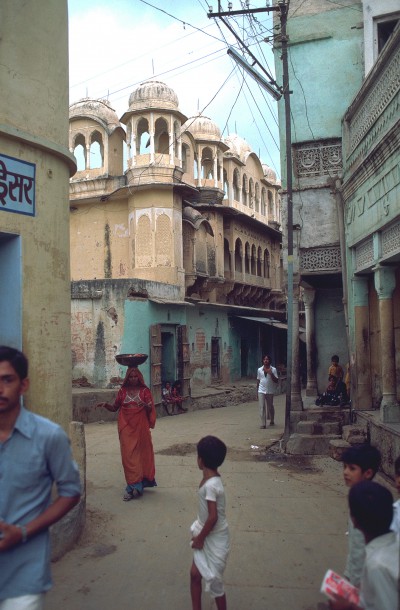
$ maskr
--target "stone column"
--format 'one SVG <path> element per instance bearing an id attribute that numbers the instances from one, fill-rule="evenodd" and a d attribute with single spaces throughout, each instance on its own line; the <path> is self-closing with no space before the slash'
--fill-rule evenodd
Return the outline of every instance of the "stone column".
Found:
<path id="1" fill-rule="evenodd" d="M 292 369 L 291 392 L 291 409 L 297 411 L 302 410 L 303 406 L 301 394 L 300 369 L 299 356 L 299 284 L 294 281 L 293 290 L 293 334 L 292 357 Z"/>
<path id="2" fill-rule="evenodd" d="M 315 291 L 312 287 L 307 288 L 303 287 L 303 301 L 305 305 L 306 337 L 307 370 L 307 377 L 306 396 L 315 396 L 318 394 L 316 373 L 316 353 L 315 330 L 314 304 L 315 300 Z"/>
<path id="3" fill-rule="evenodd" d="M 150 163 L 154 163 L 155 159 L 155 141 L 154 120 L 154 114 L 152 113 L 151 112 L 150 117 L 149 135 L 150 141 Z"/>
<path id="4" fill-rule="evenodd" d="M 217 156 L 218 152 L 217 152 L 214 157 L 214 164 L 213 168 L 214 174 L 214 187 L 217 188 L 218 186 L 219 177 L 218 174 L 218 161 Z"/>
<path id="5" fill-rule="evenodd" d="M 133 134 L 132 139 L 130 146 L 130 152 L 131 166 L 135 167 L 134 166 L 136 165 L 136 156 L 137 152 L 136 143 L 136 134 Z"/>
<path id="6" fill-rule="evenodd" d="M 85 169 L 89 170 L 90 168 L 90 145 L 86 145 L 86 149 L 85 151 L 86 155 L 85 164 Z"/>
<path id="7" fill-rule="evenodd" d="M 355 351 L 354 362 L 351 362 L 351 389 L 350 393 L 353 404 L 357 410 L 366 410 L 371 409 L 372 401 L 372 394 L 370 368 L 369 314 L 368 277 L 362 276 L 356 276 L 352 278 L 352 297 L 354 309 L 354 332 L 355 342 L 354 349 Z"/>
<path id="8" fill-rule="evenodd" d="M 380 412 L 381 420 L 387 423 L 395 423 L 400 422 L 400 406 L 397 402 L 396 397 L 395 343 L 394 338 L 393 294 L 396 284 L 394 268 L 377 265 L 374 269 L 374 275 L 375 287 L 379 300 L 380 339 L 381 353 L 382 389 L 382 400 Z"/>

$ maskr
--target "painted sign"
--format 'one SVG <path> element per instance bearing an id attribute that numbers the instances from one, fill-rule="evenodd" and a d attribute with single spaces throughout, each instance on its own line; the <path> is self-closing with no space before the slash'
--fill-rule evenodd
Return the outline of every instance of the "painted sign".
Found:
<path id="1" fill-rule="evenodd" d="M 35 216 L 35 164 L 19 160 L 0 153 L 0 210 L 27 215 Z"/>

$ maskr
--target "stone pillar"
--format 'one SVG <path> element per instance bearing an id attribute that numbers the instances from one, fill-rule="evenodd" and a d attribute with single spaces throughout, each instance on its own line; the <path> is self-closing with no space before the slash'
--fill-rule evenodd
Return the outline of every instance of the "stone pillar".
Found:
<path id="1" fill-rule="evenodd" d="M 136 134 L 133 134 L 132 138 L 132 142 L 130 145 L 130 151 L 131 165 L 133 168 L 136 164 L 137 147 L 136 146 Z"/>
<path id="2" fill-rule="evenodd" d="M 375 287 L 379 300 L 380 339 L 381 353 L 382 389 L 382 399 L 380 412 L 381 420 L 387 423 L 395 423 L 400 422 L 400 406 L 397 402 L 396 397 L 395 343 L 394 338 L 393 294 L 396 284 L 394 268 L 377 265 L 374 269 L 374 275 Z"/>
<path id="3" fill-rule="evenodd" d="M 355 343 L 354 347 L 355 351 L 354 363 L 351 363 L 351 389 L 350 393 L 353 404 L 357 410 L 366 410 L 371 409 L 372 401 L 372 394 L 370 368 L 369 314 L 368 277 L 362 276 L 356 276 L 352 278 L 352 297 L 354 308 L 354 327 Z"/>
<path id="4" fill-rule="evenodd" d="M 86 145 L 85 153 L 86 153 L 85 165 L 85 169 L 90 170 L 90 144 L 88 145 Z"/>
<path id="5" fill-rule="evenodd" d="M 149 138 L 150 136 L 150 163 L 154 163 L 155 159 L 155 141 L 154 120 L 154 115 L 152 112 L 150 115 Z"/>
<path id="6" fill-rule="evenodd" d="M 315 290 L 312 288 L 303 288 L 303 301 L 305 305 L 306 337 L 307 370 L 307 377 L 306 396 L 315 396 L 318 394 L 316 373 L 316 353 L 315 330 L 314 304 L 315 300 Z"/>
<path id="7" fill-rule="evenodd" d="M 172 124 L 171 126 L 171 130 L 169 133 L 169 161 L 170 165 L 174 165 L 175 144 L 174 139 L 174 134 Z M 171 116 L 171 120 L 172 122 L 172 118 Z"/>
<path id="8" fill-rule="evenodd" d="M 303 409 L 303 406 L 301 394 L 300 369 L 299 356 L 299 284 L 294 282 L 293 291 L 293 334 L 292 357 L 292 369 L 291 392 L 291 409 L 299 411 Z"/>
<path id="9" fill-rule="evenodd" d="M 198 173 L 197 180 L 197 185 L 199 188 L 202 184 L 201 167 L 201 159 L 200 150 L 198 150 L 197 155 L 197 160 L 196 158 L 197 164 L 197 175 Z"/>

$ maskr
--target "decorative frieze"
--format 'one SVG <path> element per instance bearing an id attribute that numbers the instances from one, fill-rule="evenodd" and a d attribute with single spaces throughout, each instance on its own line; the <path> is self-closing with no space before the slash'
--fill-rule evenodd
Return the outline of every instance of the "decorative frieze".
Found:
<path id="1" fill-rule="evenodd" d="M 315 248 L 303 249 L 300 252 L 300 269 L 302 273 L 313 272 L 325 272 L 329 271 L 332 272 L 341 270 L 341 254 L 339 246 L 327 246 L 323 247 L 319 247 Z"/>
<path id="2" fill-rule="evenodd" d="M 356 265 L 356 270 L 360 270 L 364 268 L 368 267 L 374 264 L 374 256 L 373 241 L 372 237 L 356 247 L 355 251 Z"/>
<path id="3" fill-rule="evenodd" d="M 313 142 L 294 145 L 294 168 L 296 176 L 300 178 L 324 176 L 333 174 L 336 175 L 341 172 L 343 167 L 342 162 L 341 139 L 335 139 L 333 140 L 324 140 Z"/>
<path id="4" fill-rule="evenodd" d="M 382 248 L 382 255 L 383 257 L 400 252 L 400 222 L 397 223 L 386 229 L 382 233 L 382 240 L 381 244 Z"/>
<path id="5" fill-rule="evenodd" d="M 399 91 L 400 87 L 400 46 L 385 65 L 383 70 L 377 74 L 373 86 L 365 96 L 349 121 L 349 149 L 351 153 L 355 149 L 377 121 L 381 119 L 384 112 Z"/>

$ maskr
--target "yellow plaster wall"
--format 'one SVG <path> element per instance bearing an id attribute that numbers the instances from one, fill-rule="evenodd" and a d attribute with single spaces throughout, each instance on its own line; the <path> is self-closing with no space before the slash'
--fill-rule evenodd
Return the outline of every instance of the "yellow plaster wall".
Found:
<path id="1" fill-rule="evenodd" d="M 22 276 L 22 349 L 29 358 L 31 385 L 26 401 L 30 408 L 58 422 L 67 430 L 71 419 L 71 359 L 70 314 L 69 237 L 69 177 L 74 165 L 68 150 L 68 80 L 67 1 L 57 0 L 2 0 L 0 27 L 1 52 L 0 73 L 1 88 L 0 105 L 0 152 L 36 165 L 36 217 L 0 211 L 0 232 L 20 235 L 22 250 L 21 266 Z"/>

